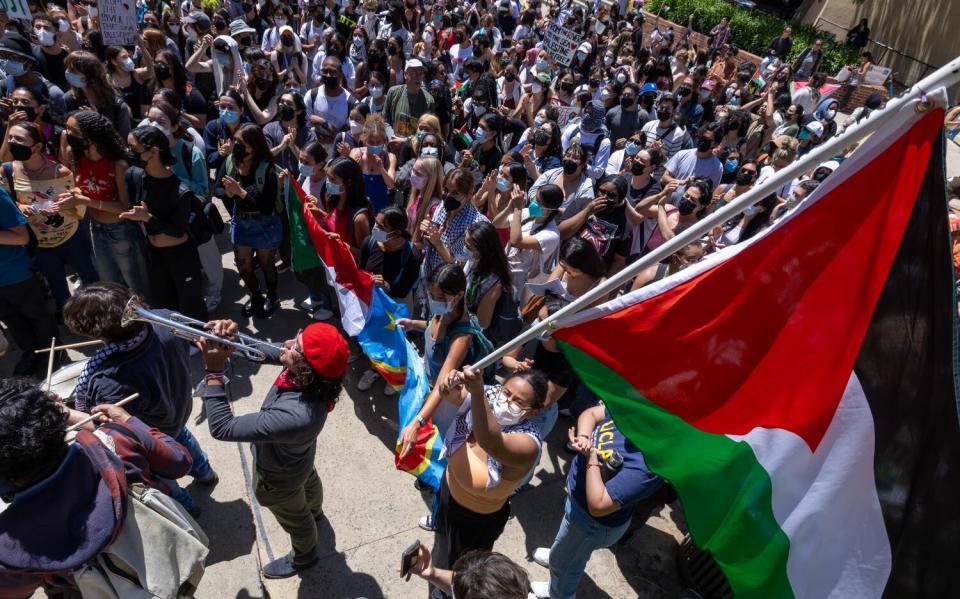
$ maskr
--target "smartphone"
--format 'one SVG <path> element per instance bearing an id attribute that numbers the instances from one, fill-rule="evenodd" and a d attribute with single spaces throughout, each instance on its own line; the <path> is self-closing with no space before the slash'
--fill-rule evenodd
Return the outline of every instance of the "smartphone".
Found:
<path id="1" fill-rule="evenodd" d="M 420 546 L 420 541 L 418 539 L 402 552 L 401 558 L 400 577 L 406 577 L 409 573 L 416 560 Z"/>

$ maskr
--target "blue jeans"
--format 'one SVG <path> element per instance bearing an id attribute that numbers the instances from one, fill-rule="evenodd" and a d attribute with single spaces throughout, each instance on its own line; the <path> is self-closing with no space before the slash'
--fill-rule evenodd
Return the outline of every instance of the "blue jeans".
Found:
<path id="1" fill-rule="evenodd" d="M 550 576 L 550 599 L 575 599 L 578 584 L 593 550 L 612 546 L 623 536 L 630 524 L 630 520 L 617 527 L 609 527 L 600 523 L 577 505 L 571 498 L 567 497 L 565 505 L 565 514 L 555 540 L 550 550 L 549 562 Z"/>
<path id="2" fill-rule="evenodd" d="M 69 298 L 70 294 L 66 281 L 66 273 L 64 265 L 69 263 L 77 273 L 82 284 L 86 285 L 97 281 L 99 277 L 92 258 L 92 251 L 86 236 L 82 231 L 78 230 L 67 240 L 57 247 L 47 248 L 38 247 L 34 249 L 34 255 L 38 269 L 47 281 L 58 307 L 62 307 Z"/>
<path id="3" fill-rule="evenodd" d="M 137 223 L 126 221 L 115 223 L 101 223 L 91 219 L 91 233 L 95 262 L 101 279 L 124 284 L 142 298 L 148 298 L 150 290 L 145 250 L 145 239 Z"/>
<path id="4" fill-rule="evenodd" d="M 198 441 L 188 428 L 184 427 L 175 440 L 186 448 L 190 454 L 192 459 L 192 467 L 188 474 L 197 479 L 204 480 L 208 480 L 214 475 L 214 471 L 210 465 L 208 457 L 200 446 Z"/>

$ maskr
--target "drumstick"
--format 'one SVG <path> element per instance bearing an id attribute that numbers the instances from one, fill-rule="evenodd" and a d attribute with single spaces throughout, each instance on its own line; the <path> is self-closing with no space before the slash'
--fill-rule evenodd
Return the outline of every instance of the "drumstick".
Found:
<path id="1" fill-rule="evenodd" d="M 72 432 L 101 416 L 101 413 L 91 415 L 79 422 L 72 425 L 66 429 L 66 432 Z M 139 393 L 135 393 L 112 405 L 118 406 L 122 406 L 130 402 L 139 397 Z"/>
<path id="2" fill-rule="evenodd" d="M 47 392 L 49 393 L 51 389 L 51 385 L 54 361 L 55 357 L 56 338 L 54 337 L 51 341 L 50 351 L 48 360 L 48 364 L 46 380 Z"/>
<path id="3" fill-rule="evenodd" d="M 49 352 L 52 350 L 56 350 L 71 349 L 85 347 L 100 344 L 104 342 L 100 340 L 92 340 L 88 341 L 75 343 L 52 347 L 53 348 L 46 348 L 35 350 L 35 353 L 38 354 Z"/>

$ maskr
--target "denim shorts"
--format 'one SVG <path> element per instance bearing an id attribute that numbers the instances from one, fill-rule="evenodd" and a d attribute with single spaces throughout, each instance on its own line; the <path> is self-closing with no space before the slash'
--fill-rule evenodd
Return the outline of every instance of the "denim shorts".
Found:
<path id="1" fill-rule="evenodd" d="M 243 216 L 237 214 L 232 218 L 230 229 L 231 242 L 236 246 L 243 246 L 261 250 L 278 248 L 282 242 L 283 232 L 282 222 L 279 215 L 275 213 L 267 216 Z"/>

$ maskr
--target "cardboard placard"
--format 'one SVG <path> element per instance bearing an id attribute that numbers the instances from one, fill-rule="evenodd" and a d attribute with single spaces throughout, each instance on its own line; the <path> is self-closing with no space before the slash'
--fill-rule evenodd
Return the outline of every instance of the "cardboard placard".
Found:
<path id="1" fill-rule="evenodd" d="M 136 4 L 135 0 L 98 0 L 100 26 L 104 45 L 127 46 L 136 45 L 138 32 L 137 25 Z"/>
<path id="2" fill-rule="evenodd" d="M 576 50 L 581 43 L 581 36 L 575 32 L 550 21 L 547 26 L 546 36 L 544 37 L 543 47 L 554 60 L 556 62 L 564 66 L 569 66 L 575 54 Z"/>

